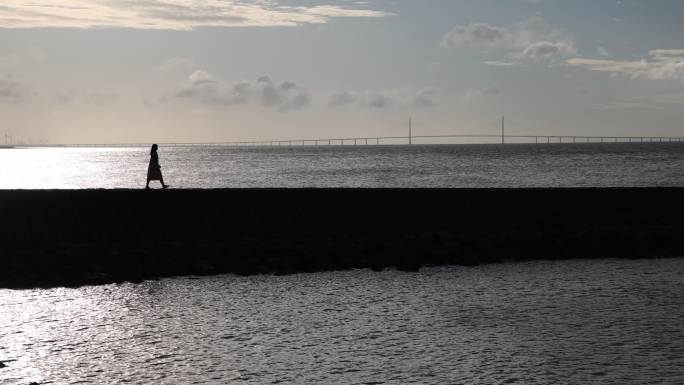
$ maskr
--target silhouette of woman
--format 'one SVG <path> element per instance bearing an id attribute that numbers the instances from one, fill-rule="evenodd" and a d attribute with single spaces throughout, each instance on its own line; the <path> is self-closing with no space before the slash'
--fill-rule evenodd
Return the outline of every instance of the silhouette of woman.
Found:
<path id="1" fill-rule="evenodd" d="M 159 163 L 159 158 L 157 152 L 158 148 L 158 144 L 153 144 L 151 148 L 150 156 L 151 156 L 148 168 L 147 178 L 146 189 L 149 189 L 149 185 L 150 181 L 156 180 L 160 181 L 164 190 L 170 186 L 165 184 L 162 176 L 161 167 Z"/>

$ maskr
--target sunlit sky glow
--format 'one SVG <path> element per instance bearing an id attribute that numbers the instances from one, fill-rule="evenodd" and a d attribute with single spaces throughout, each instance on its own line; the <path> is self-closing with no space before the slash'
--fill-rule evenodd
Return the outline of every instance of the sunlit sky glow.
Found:
<path id="1" fill-rule="evenodd" d="M 322 0 L 309 1 L 229 0 L 5 0 L 0 7 L 0 144 L 7 133 L 24 142 L 81 143 L 214 141 L 387 135 L 404 134 L 408 116 L 413 116 L 417 133 L 493 133 L 498 117 L 505 114 L 511 120 L 510 134 L 684 135 L 684 3 L 678 0 L 391 0 L 362 1 Z"/>

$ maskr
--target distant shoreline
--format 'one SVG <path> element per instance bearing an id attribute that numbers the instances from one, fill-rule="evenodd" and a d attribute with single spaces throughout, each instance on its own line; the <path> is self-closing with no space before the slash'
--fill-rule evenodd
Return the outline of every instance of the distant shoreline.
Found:
<path id="1" fill-rule="evenodd" d="M 614 257 L 626 258 L 684 257 L 684 188 L 581 188 L 573 189 L 229 189 L 207 190 L 0 190 L 0 287 L 13 288 L 72 286 L 141 280 L 172 276 L 223 274 L 284 274 L 358 268 L 416 270 L 425 265 L 473 265 L 518 260 Z"/>
<path id="2" fill-rule="evenodd" d="M 247 149 L 271 149 L 302 148 L 358 148 L 391 147 L 417 147 L 440 146 L 502 146 L 506 147 L 515 146 L 555 146 L 559 145 L 570 146 L 588 146 L 643 145 L 672 145 L 679 146 L 684 145 L 684 140 L 660 141 L 576 141 L 576 142 L 565 140 L 530 142 L 522 141 L 518 142 L 514 141 L 507 142 L 503 144 L 497 141 L 483 142 L 419 142 L 410 144 L 406 143 L 380 143 L 382 144 L 359 142 L 355 143 L 349 139 L 343 144 L 337 139 L 329 145 L 326 140 L 320 140 L 317 145 L 315 140 L 297 141 L 281 141 L 281 144 L 267 144 L 268 142 L 247 142 L 223 143 L 219 142 L 215 143 L 162 143 L 158 145 L 162 148 L 172 148 L 176 147 L 187 148 L 224 148 Z M 147 149 L 150 145 L 146 143 L 111 143 L 109 144 L 64 144 L 32 145 L 28 144 L 4 146 L 11 149 L 28 148 L 54 149 L 85 148 L 142 148 Z M 564 136 L 561 138 L 569 138 Z"/>

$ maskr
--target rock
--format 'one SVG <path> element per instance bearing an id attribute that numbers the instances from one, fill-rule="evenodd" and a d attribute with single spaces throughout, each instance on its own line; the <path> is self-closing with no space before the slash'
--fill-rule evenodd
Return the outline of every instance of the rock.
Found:
<path id="1" fill-rule="evenodd" d="M 474 266 L 490 262 L 564 258 L 684 256 L 683 206 L 679 204 L 684 188 L 622 189 L 452 189 L 335 189 L 173 190 L 158 195 L 136 190 L 13 191 L 0 189 L 0 288 L 55 287 L 130 281 L 137 282 L 161 277 L 226 273 L 245 275 L 264 273 L 285 274 L 363 268 L 379 271 L 394 266 L 403 271 L 417 271 L 424 265 L 453 265 Z M 155 212 L 155 226 L 149 226 L 149 212 Z M 547 207 L 551 210 L 533 210 L 529 207 Z M 650 202 L 635 207 L 634 202 Z"/>
<path id="2" fill-rule="evenodd" d="M 5 368 L 6 366 L 1 360 L 0 363 L 0 368 Z"/>

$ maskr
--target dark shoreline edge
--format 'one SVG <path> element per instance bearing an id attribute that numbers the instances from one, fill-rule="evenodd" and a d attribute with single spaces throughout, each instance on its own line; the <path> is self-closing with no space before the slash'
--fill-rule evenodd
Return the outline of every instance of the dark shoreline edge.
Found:
<path id="1" fill-rule="evenodd" d="M 416 270 L 425 265 L 474 265 L 504 261 L 580 258 L 651 258 L 684 256 L 684 188 L 580 188 L 572 189 L 228 189 L 206 190 L 0 190 L 0 288 L 22 288 L 90 285 L 188 275 L 239 274 L 284 274 L 358 268 Z"/>

